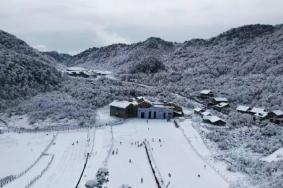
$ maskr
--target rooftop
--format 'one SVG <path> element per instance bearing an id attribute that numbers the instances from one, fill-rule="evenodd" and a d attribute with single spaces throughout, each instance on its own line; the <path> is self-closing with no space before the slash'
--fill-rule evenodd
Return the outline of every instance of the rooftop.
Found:
<path id="1" fill-rule="evenodd" d="M 132 105 L 132 102 L 126 101 L 115 101 L 117 100 L 114 101 L 108 105 L 120 108 L 127 108 L 131 103 Z"/>
<path id="2" fill-rule="evenodd" d="M 274 114 L 278 116 L 282 116 L 283 115 L 283 111 L 279 110 L 276 110 L 272 111 Z"/>
<path id="3" fill-rule="evenodd" d="M 80 67 L 71 67 L 67 68 L 67 71 L 86 71 L 87 69 Z"/>
<path id="4" fill-rule="evenodd" d="M 250 108 L 251 107 L 240 105 L 239 105 L 236 110 L 244 112 L 247 112 Z"/>
<path id="5" fill-rule="evenodd" d="M 260 114 L 266 113 L 265 109 L 263 108 L 253 107 L 251 110 L 252 113 L 258 114 L 262 113 Z"/>
<path id="6" fill-rule="evenodd" d="M 210 90 L 203 90 L 199 93 L 202 94 L 208 94 L 213 92 Z"/>
<path id="7" fill-rule="evenodd" d="M 221 121 L 226 122 L 220 118 L 216 116 L 204 116 L 203 119 L 206 120 L 210 121 L 211 123 L 215 123 L 219 121 Z"/>
<path id="8" fill-rule="evenodd" d="M 215 97 L 214 100 L 218 102 L 228 102 L 228 99 L 224 97 Z"/>
<path id="9" fill-rule="evenodd" d="M 201 112 L 203 109 L 199 107 L 197 107 L 193 109 L 195 110 L 193 111 L 197 112 Z"/>
<path id="10" fill-rule="evenodd" d="M 230 104 L 226 102 L 220 102 L 220 103 L 216 105 L 214 106 L 221 108 L 226 107 Z"/>

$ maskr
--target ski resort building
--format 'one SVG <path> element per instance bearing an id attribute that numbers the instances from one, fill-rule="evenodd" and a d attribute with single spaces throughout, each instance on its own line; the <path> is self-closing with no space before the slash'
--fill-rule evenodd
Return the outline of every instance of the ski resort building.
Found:
<path id="1" fill-rule="evenodd" d="M 142 97 L 136 97 L 138 98 L 131 99 L 127 101 L 113 101 L 110 105 L 110 115 L 119 117 L 124 118 L 136 117 L 144 119 L 170 119 L 177 116 L 184 116 L 183 111 L 181 107 L 173 103 L 168 103 L 152 102 Z"/>
<path id="2" fill-rule="evenodd" d="M 114 102 L 110 103 L 110 115 L 112 116 L 116 116 L 121 118 L 125 118 L 134 117 L 136 116 L 136 107 L 135 103 L 128 101 L 112 101 Z"/>
<path id="3" fill-rule="evenodd" d="M 155 119 L 170 119 L 174 117 L 174 107 L 172 106 L 168 106 L 164 104 L 152 104 L 150 107 L 146 108 L 138 108 L 138 118 Z"/>

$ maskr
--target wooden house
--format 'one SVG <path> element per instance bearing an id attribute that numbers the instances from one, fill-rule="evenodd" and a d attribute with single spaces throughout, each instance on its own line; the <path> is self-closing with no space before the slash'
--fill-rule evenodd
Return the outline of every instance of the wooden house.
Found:
<path id="1" fill-rule="evenodd" d="M 278 124 L 283 124 L 283 111 L 279 110 L 275 110 L 268 113 L 268 119 L 272 122 Z"/>
<path id="2" fill-rule="evenodd" d="M 195 109 L 194 107 L 194 113 L 199 114 L 200 114 L 205 111 L 205 108 L 196 107 Z"/>
<path id="3" fill-rule="evenodd" d="M 113 101 L 110 105 L 110 114 L 111 116 L 115 116 L 123 118 L 134 117 L 136 116 L 136 109 L 133 103 L 128 101 Z"/>
<path id="4" fill-rule="evenodd" d="M 201 117 L 207 116 L 211 116 L 211 113 L 208 111 L 206 110 L 200 113 Z"/>
<path id="5" fill-rule="evenodd" d="M 227 108 L 230 106 L 229 103 L 225 102 L 221 102 L 213 106 L 213 108 L 219 111 L 227 111 Z"/>
<path id="6" fill-rule="evenodd" d="M 222 103 L 228 103 L 229 102 L 227 98 L 223 97 L 216 97 L 214 98 L 213 98 L 211 102 L 212 102 L 213 105 L 216 105 Z"/>
<path id="7" fill-rule="evenodd" d="M 225 126 L 226 122 L 222 119 L 216 116 L 204 116 L 203 119 L 204 122 L 219 126 Z"/>
<path id="8" fill-rule="evenodd" d="M 239 105 L 236 110 L 241 113 L 249 113 L 251 109 L 250 107 L 242 105 Z"/>
<path id="9" fill-rule="evenodd" d="M 253 107 L 249 112 L 249 113 L 253 114 L 255 118 L 261 120 L 265 120 L 267 118 L 268 114 L 266 110 L 262 108 Z"/>
<path id="10" fill-rule="evenodd" d="M 214 95 L 214 93 L 210 90 L 206 90 L 208 89 L 200 91 L 200 93 L 199 97 L 203 99 L 207 99 L 213 97 Z"/>

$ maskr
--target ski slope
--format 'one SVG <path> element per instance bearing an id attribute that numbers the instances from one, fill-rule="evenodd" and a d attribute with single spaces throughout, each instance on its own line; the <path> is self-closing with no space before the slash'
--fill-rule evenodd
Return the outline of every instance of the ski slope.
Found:
<path id="1" fill-rule="evenodd" d="M 58 133 L 56 141 L 54 146 L 52 146 L 48 152 L 55 155 L 53 163 L 48 170 L 45 175 L 35 183 L 34 187 L 51 188 L 75 187 L 83 167 L 85 160 L 87 145 L 87 139 L 88 131 L 71 131 L 73 132 Z"/>
<path id="2" fill-rule="evenodd" d="M 116 156 L 111 157 L 109 168 L 110 172 L 110 182 L 109 185 L 118 186 L 113 182 L 121 182 L 136 187 L 154 187 L 154 181 L 150 177 L 153 173 L 149 170 L 148 163 L 145 159 L 144 148 L 134 149 L 136 146 L 131 145 L 132 142 L 141 142 L 146 139 L 149 141 L 153 156 L 165 186 L 170 182 L 169 187 L 184 187 L 205 188 L 209 187 L 228 188 L 229 184 L 197 155 L 191 146 L 187 144 L 186 140 L 183 136 L 179 129 L 175 128 L 173 122 L 167 122 L 163 120 L 149 120 L 149 121 L 137 119 L 126 121 L 123 125 L 113 127 L 114 135 L 116 142 L 115 146 L 121 153 Z M 141 176 L 145 180 L 150 181 L 150 184 L 146 185 L 141 185 L 140 180 Z M 132 158 L 132 163 L 127 162 Z M 119 145 L 119 141 L 123 141 L 121 145 Z M 116 171 L 115 169 L 120 169 L 120 172 Z M 111 173 L 115 174 L 111 177 Z M 171 177 L 168 176 L 170 172 Z"/>
<path id="3" fill-rule="evenodd" d="M 108 168 L 109 172 L 109 181 L 106 186 L 110 188 L 117 188 L 124 184 L 137 188 L 152 188 L 157 186 L 148 160 L 143 142 L 145 141 L 149 150 L 151 160 L 154 165 L 154 169 L 163 188 L 168 187 L 181 188 L 185 187 L 204 188 L 216 187 L 219 188 L 228 188 L 229 184 L 226 178 L 219 174 L 213 165 L 205 160 L 210 157 L 210 152 L 206 147 L 201 138 L 191 125 L 191 120 L 186 120 L 180 124 L 180 128 L 176 128 L 173 122 L 168 122 L 164 120 L 153 120 L 129 119 L 122 124 L 113 126 L 105 126 L 100 128 L 61 132 L 57 133 L 55 141 L 38 162 L 32 169 L 22 176 L 5 186 L 6 188 L 20 187 L 24 187 L 40 173 L 50 161 L 50 157 L 55 156 L 46 172 L 30 187 L 51 188 L 75 187 L 81 174 L 86 158 L 87 152 L 89 155 L 88 162 L 78 187 L 83 188 L 87 181 L 95 178 L 98 169 L 104 167 Z M 18 172 L 30 165 L 41 153 L 51 140 L 55 133 L 48 133 L 18 134 L 8 133 L 0 136 L 0 146 L 4 152 L 4 160 L 0 160 L 1 165 L 12 164 L 11 168 L 6 165 L 6 169 L 1 168 L 2 177 Z M 14 155 L 9 159 L 9 154 Z"/>
<path id="4" fill-rule="evenodd" d="M 1 153 L 0 160 L 0 178 L 4 177 L 8 175 L 16 175 L 20 173 L 30 166 L 41 154 L 41 153 L 49 143 L 52 140 L 53 134 L 43 133 L 20 133 L 22 134 L 14 133 L 7 133 L 0 135 L 0 149 Z"/>

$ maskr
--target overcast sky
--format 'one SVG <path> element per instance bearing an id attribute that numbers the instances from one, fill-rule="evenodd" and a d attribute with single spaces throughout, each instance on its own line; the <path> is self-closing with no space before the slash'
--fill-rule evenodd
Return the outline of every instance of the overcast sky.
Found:
<path id="1" fill-rule="evenodd" d="M 279 24 L 283 23 L 283 0 L 0 0 L 0 29 L 4 30 L 18 36 L 32 46 L 43 51 L 55 50 L 74 54 L 91 47 L 96 47 L 108 45 L 114 43 L 130 43 L 144 40 L 151 36 L 161 37 L 166 40 L 172 41 L 181 42 L 194 38 L 209 38 L 231 28 L 247 24 L 254 24 L 258 23 L 267 24 Z"/>

